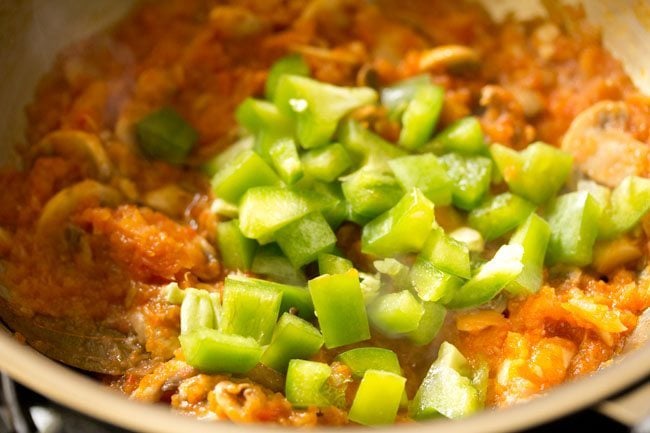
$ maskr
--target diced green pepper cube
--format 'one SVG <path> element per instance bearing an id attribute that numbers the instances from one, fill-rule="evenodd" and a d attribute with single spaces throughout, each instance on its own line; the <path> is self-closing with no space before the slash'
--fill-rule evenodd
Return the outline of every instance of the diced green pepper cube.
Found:
<path id="1" fill-rule="evenodd" d="M 391 209 L 376 218 L 363 227 L 362 234 L 362 252 L 385 257 L 395 256 L 400 254 L 420 251 L 432 227 L 434 220 L 434 206 L 417 188 L 408 193 Z"/>
<path id="2" fill-rule="evenodd" d="M 633 176 L 628 176 L 612 191 L 609 204 L 606 208 L 601 218 L 599 237 L 606 239 L 612 239 L 632 229 L 650 210 L 650 179 Z"/>
<path id="3" fill-rule="evenodd" d="M 329 142 L 337 128 L 339 120 L 349 112 L 361 106 L 374 103 L 378 96 L 375 90 L 365 87 L 340 87 L 299 76 L 291 75 L 284 75 L 279 78 L 274 97 L 274 102 L 281 111 L 294 117 L 296 124 L 296 135 L 301 146 L 307 149 L 322 146 Z"/>
<path id="4" fill-rule="evenodd" d="M 252 285 L 280 293 L 282 298 L 280 306 L 280 313 L 291 312 L 306 320 L 311 320 L 314 316 L 314 310 L 309 291 L 304 287 L 278 283 L 270 281 L 258 279 L 241 275 L 231 274 L 226 278 L 231 286 L 237 285 L 241 286 L 243 290 Z"/>
<path id="5" fill-rule="evenodd" d="M 541 142 L 537 142 L 530 145 L 520 153 L 499 144 L 494 144 L 491 148 L 491 154 L 500 172 L 511 191 L 537 204 L 545 203 L 558 192 L 567 179 L 571 171 L 573 164 L 572 156 L 553 146 Z"/>
<path id="6" fill-rule="evenodd" d="M 324 339 L 326 348 L 333 348 L 365 340 L 370 338 L 369 326 L 364 302 L 359 280 L 359 274 L 354 268 L 342 274 L 323 275 L 309 281 L 308 285 Z"/>
<path id="7" fill-rule="evenodd" d="M 293 187 L 295 190 L 310 197 L 315 209 L 317 208 L 321 212 L 332 228 L 338 227 L 347 216 L 347 204 L 344 198 L 340 183 L 326 183 L 309 177 L 305 177 Z"/>
<path id="8" fill-rule="evenodd" d="M 343 179 L 342 186 L 343 193 L 352 211 L 358 215 L 370 219 L 374 218 L 394 206 L 402 197 L 404 193 L 402 189 L 395 178 L 391 175 L 369 170 L 360 170 Z"/>
<path id="9" fill-rule="evenodd" d="M 398 292 L 381 295 L 372 302 L 368 309 L 368 314 L 372 324 L 386 334 L 390 335 L 401 334 L 413 331 L 418 327 L 420 320 L 424 313 L 424 308 L 411 292 L 407 290 L 403 290 Z"/>
<path id="10" fill-rule="evenodd" d="M 236 204 L 245 192 L 251 188 L 266 185 L 275 185 L 279 183 L 279 179 L 273 170 L 258 154 L 251 150 L 248 150 L 243 152 L 234 159 L 231 164 L 225 167 L 216 174 L 212 180 L 212 187 L 214 192 L 217 197 Z"/>
<path id="11" fill-rule="evenodd" d="M 308 358 L 313 355 L 320 349 L 323 344 L 323 338 L 321 334 L 313 325 L 298 317 L 288 313 L 284 313 L 278 322 L 274 331 L 271 342 L 263 354 L 261 360 L 262 363 L 278 371 L 285 372 L 291 359 L 303 359 Z"/>
<path id="12" fill-rule="evenodd" d="M 303 271 L 295 268 L 282 252 L 276 244 L 269 244 L 258 248 L 253 260 L 251 267 L 251 271 L 256 274 L 263 276 L 273 281 L 280 283 L 298 286 L 306 286 L 307 280 Z"/>
<path id="13" fill-rule="evenodd" d="M 281 113 L 275 105 L 270 102 L 248 97 L 236 108 L 235 117 L 239 124 L 248 130 L 249 132 L 254 134 L 262 130 L 272 130 L 275 132 L 281 132 L 286 134 L 290 134 L 292 129 L 291 121 L 288 117 Z"/>
<path id="14" fill-rule="evenodd" d="M 332 143 L 332 144 L 308 151 L 302 157 L 302 162 L 305 172 L 309 175 L 317 179 L 327 182 L 331 182 L 335 180 L 344 173 L 352 166 L 352 162 L 348 153 L 344 147 L 339 143 Z"/>
<path id="15" fill-rule="evenodd" d="M 449 153 L 438 158 L 446 168 L 452 187 L 452 201 L 455 206 L 464 210 L 472 210 L 481 202 L 487 193 L 490 185 L 492 169 L 492 161 L 488 158 L 480 156 L 464 156 L 457 153 Z"/>
<path id="16" fill-rule="evenodd" d="M 388 169 L 387 162 L 391 159 L 407 155 L 405 151 L 401 149 L 368 130 L 355 120 L 350 119 L 343 122 L 338 135 L 339 140 L 352 156 L 357 158 L 361 164 L 374 170 L 380 171 Z"/>
<path id="17" fill-rule="evenodd" d="M 440 345 L 438 356 L 435 362 L 438 366 L 448 367 L 458 372 L 463 376 L 468 377 L 472 376 L 472 369 L 466 357 L 453 345 L 445 341 Z"/>
<path id="18" fill-rule="evenodd" d="M 314 212 L 298 220 L 288 224 L 276 232 L 276 236 L 278 244 L 294 267 L 298 268 L 303 266 L 316 260 L 320 254 L 332 251 L 336 243 L 336 236 L 323 216 L 318 212 Z"/>
<path id="19" fill-rule="evenodd" d="M 181 305 L 184 299 L 185 295 L 185 291 L 180 288 L 177 282 L 171 282 L 162 288 L 162 293 L 166 300 L 171 304 L 177 305 Z"/>
<path id="20" fill-rule="evenodd" d="M 149 114 L 136 123 L 135 130 L 139 147 L 143 154 L 149 158 L 162 160 L 174 164 L 182 164 L 198 140 L 198 134 L 173 108 L 165 107 Z"/>
<path id="21" fill-rule="evenodd" d="M 330 406 L 330 401 L 323 393 L 324 386 L 331 373 L 331 369 L 327 364 L 316 362 L 297 359 L 294 359 L 289 362 L 286 379 L 285 391 L 285 395 L 288 401 L 294 406 L 300 408 L 312 406 L 321 407 Z"/>
<path id="22" fill-rule="evenodd" d="M 459 242 L 445 234 L 442 228 L 436 227 L 430 233 L 422 249 L 420 256 L 428 260 L 437 268 L 447 273 L 455 275 L 462 278 L 469 279 L 471 275 L 469 250 L 465 244 Z"/>
<path id="23" fill-rule="evenodd" d="M 292 54 L 281 58 L 274 63 L 269 70 L 265 87 L 265 95 L 267 100 L 274 100 L 276 90 L 280 77 L 286 74 L 302 76 L 309 76 L 310 72 L 309 67 L 301 55 Z"/>
<path id="24" fill-rule="evenodd" d="M 181 335 L 189 333 L 198 329 L 209 328 L 215 328 L 216 322 L 212 302 L 207 291 L 194 289 L 186 289 L 184 298 L 181 305 L 180 320 L 180 327 Z"/>
<path id="25" fill-rule="evenodd" d="M 522 263 L 524 267 L 522 273 L 512 282 L 506 288 L 507 291 L 515 295 L 524 294 L 531 294 L 537 292 L 542 284 L 542 275 L 545 256 L 550 236 L 550 228 L 548 224 L 544 219 L 533 212 L 524 224 L 519 227 L 510 240 L 510 244 L 522 245 L 523 251 Z"/>
<path id="26" fill-rule="evenodd" d="M 419 86 L 406 107 L 402 116 L 402 129 L 399 136 L 398 143 L 404 148 L 412 150 L 420 147 L 429 140 L 438 121 L 442 108 L 444 100 L 444 89 L 438 86 L 431 84 L 428 84 Z"/>
<path id="27" fill-rule="evenodd" d="M 311 212 L 318 210 L 316 205 L 303 195 L 297 192 L 277 187 L 264 186 L 249 189 L 243 196 L 240 203 L 240 229 L 246 237 L 258 239 L 274 235 L 276 231 L 286 225 L 303 217 Z"/>
<path id="28" fill-rule="evenodd" d="M 398 112 L 400 116 L 418 89 L 424 85 L 432 85 L 431 76 L 428 74 L 422 74 L 396 83 L 381 90 L 381 102 L 390 112 Z"/>
<path id="29" fill-rule="evenodd" d="M 520 197 L 510 193 L 504 193 L 488 199 L 478 207 L 472 210 L 469 215 L 468 220 L 469 225 L 479 231 L 487 241 L 493 240 L 507 233 L 515 228 L 527 219 L 530 214 L 534 211 L 535 205 Z"/>
<path id="30" fill-rule="evenodd" d="M 411 269 L 409 274 L 412 286 L 422 301 L 443 301 L 450 300 L 458 289 L 463 285 L 463 280 L 456 276 L 443 271 L 439 269 L 427 259 L 419 257 Z"/>
<path id="31" fill-rule="evenodd" d="M 332 254 L 324 253 L 318 256 L 318 260 L 319 274 L 339 274 L 344 273 L 353 268 L 353 263 L 349 260 Z"/>
<path id="32" fill-rule="evenodd" d="M 451 203 L 451 183 L 448 177 L 445 169 L 436 156 L 430 153 L 418 155 L 411 155 L 390 160 L 388 163 L 396 178 L 405 191 L 409 191 L 415 188 L 420 189 L 427 198 L 437 205 L 447 205 Z"/>
<path id="33" fill-rule="evenodd" d="M 433 302 L 423 302 L 424 312 L 419 325 L 415 330 L 408 333 L 406 335 L 411 342 L 417 345 L 425 345 L 431 343 L 442 327 L 444 323 L 446 315 L 446 310 L 443 306 Z"/>
<path id="34" fill-rule="evenodd" d="M 201 166 L 201 171 L 211 178 L 219 171 L 223 169 L 225 166 L 230 165 L 235 158 L 245 151 L 253 148 L 255 141 L 254 137 L 247 135 L 232 144 Z"/>
<path id="35" fill-rule="evenodd" d="M 291 185 L 300 179 L 303 175 L 303 168 L 294 140 L 290 138 L 283 138 L 274 143 L 269 150 L 269 157 L 277 173 L 286 184 Z"/>
<path id="36" fill-rule="evenodd" d="M 234 334 L 246 337 L 252 337 L 261 344 L 266 344 L 270 341 L 278 316 L 282 299 L 282 293 L 254 279 L 240 278 L 230 276 L 225 279 L 223 291 L 223 306 L 220 330 L 227 334 Z"/>
<path id="37" fill-rule="evenodd" d="M 477 118 L 469 116 L 456 121 L 447 127 L 433 138 L 442 148 L 446 153 L 451 151 L 465 154 L 479 154 L 486 150 L 485 138 L 480 123 Z"/>
<path id="38" fill-rule="evenodd" d="M 184 356 L 187 363 L 205 373 L 245 373 L 252 369 L 260 360 L 263 350 L 255 339 L 234 335 L 227 335 L 213 329 L 202 328 L 187 334 L 183 334 L 179 338 Z"/>
<path id="39" fill-rule="evenodd" d="M 457 359 L 450 364 L 450 356 L 443 353 L 448 350 L 449 343 L 444 342 L 440 349 L 439 357 L 432 365 L 416 394 L 411 404 L 409 412 L 414 419 L 421 420 L 432 418 L 442 415 L 454 419 L 464 417 L 476 412 L 483 406 L 479 393 L 473 384 L 471 378 L 462 373 L 472 373 L 465 368 L 461 368 L 462 372 L 453 368 L 466 361 L 463 356 L 456 350 L 457 355 L 452 356 Z"/>
<path id="40" fill-rule="evenodd" d="M 349 412 L 349 419 L 360 424 L 367 425 L 377 425 L 390 424 L 394 422 L 397 414 L 404 391 L 406 379 L 403 377 L 393 373 L 377 370 L 368 370 L 361 381 Z"/>
<path id="41" fill-rule="evenodd" d="M 612 191 L 607 187 L 601 185 L 593 181 L 589 180 L 582 179 L 577 182 L 577 191 L 588 191 L 597 202 L 603 211 L 608 207 L 611 199 L 611 195 Z M 602 217 L 601 220 L 602 223 Z"/>
<path id="42" fill-rule="evenodd" d="M 218 223 L 217 230 L 217 240 L 222 262 L 225 267 L 231 269 L 250 270 L 255 252 L 257 248 L 257 243 L 253 240 L 245 237 L 241 232 L 239 228 L 239 220 L 236 219 Z"/>
<path id="43" fill-rule="evenodd" d="M 470 307 L 480 305 L 492 299 L 505 287 L 519 276 L 523 269 L 522 259 L 523 255 L 523 248 L 519 245 L 502 245 L 493 258 L 489 261 L 481 266 L 477 274 L 475 275 L 458 290 L 451 301 L 447 303 L 447 307 L 457 309 Z"/>
<path id="44" fill-rule="evenodd" d="M 486 400 L 489 381 L 489 364 L 484 360 L 480 360 L 478 364 L 474 370 L 472 377 L 472 382 L 477 391 L 478 395 L 478 400 L 483 408 Z"/>
<path id="45" fill-rule="evenodd" d="M 397 355 L 391 350 L 383 348 L 373 347 L 364 347 L 348 350 L 338 355 L 336 359 L 349 367 L 352 372 L 353 377 L 361 379 L 368 370 L 377 370 L 389 372 L 400 376 L 402 372 Z"/>
<path id="46" fill-rule="evenodd" d="M 598 232 L 598 223 L 601 213 L 601 208 L 594 198 L 587 191 L 578 191 L 560 196 L 552 206 L 547 216 L 551 232 L 550 238 L 546 255 L 546 261 L 550 264 L 562 263 L 578 266 L 585 266 L 591 263 L 593 254 L 593 248 Z"/>

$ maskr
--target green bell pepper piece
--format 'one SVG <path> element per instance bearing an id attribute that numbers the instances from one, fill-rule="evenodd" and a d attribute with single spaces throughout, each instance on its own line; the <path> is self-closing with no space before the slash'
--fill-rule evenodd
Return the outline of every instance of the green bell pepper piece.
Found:
<path id="1" fill-rule="evenodd" d="M 470 259 L 469 250 L 465 244 L 459 242 L 445 234 L 442 228 L 436 227 L 431 231 L 422 248 L 420 256 L 431 262 L 435 267 L 444 272 L 466 279 L 471 278 Z"/>
<path id="2" fill-rule="evenodd" d="M 372 219 L 394 206 L 402 197 L 404 193 L 394 176 L 370 170 L 360 170 L 344 178 L 342 185 L 342 191 L 353 213 L 367 219 Z"/>
<path id="3" fill-rule="evenodd" d="M 380 93 L 382 105 L 386 107 L 390 112 L 399 114 L 400 116 L 406 108 L 410 100 L 412 100 L 414 95 L 419 88 L 425 85 L 432 85 L 431 75 L 427 74 L 423 74 L 400 81 L 390 86 L 383 88 Z"/>
<path id="4" fill-rule="evenodd" d="M 311 320 L 314 316 L 314 307 L 308 290 L 304 287 L 258 279 L 241 275 L 231 274 L 226 278 L 231 286 L 238 285 L 245 291 L 248 287 L 253 286 L 265 289 L 271 291 L 275 291 L 281 294 L 280 313 L 291 312 L 306 320 Z"/>
<path id="5" fill-rule="evenodd" d="M 171 282 L 163 287 L 161 290 L 167 302 L 171 304 L 177 305 L 181 305 L 184 299 L 185 295 L 185 291 L 180 288 L 177 282 Z"/>
<path id="6" fill-rule="evenodd" d="M 416 261 L 412 267 L 409 275 L 412 286 L 421 300 L 430 302 L 441 301 L 446 301 L 451 299 L 455 293 L 464 283 L 463 279 L 443 271 L 439 269 L 427 259 L 420 256 Z"/>
<path id="7" fill-rule="evenodd" d="M 212 187 L 216 196 L 234 204 L 238 203 L 243 194 L 251 188 L 266 185 L 277 185 L 280 181 L 278 177 L 271 167 L 255 152 L 251 150 L 248 150 L 243 152 L 234 159 L 231 164 L 225 167 L 216 174 L 212 180 Z"/>
<path id="8" fill-rule="evenodd" d="M 388 163 L 396 178 L 404 190 L 409 191 L 415 188 L 420 189 L 426 197 L 436 205 L 449 205 L 451 202 L 451 192 L 452 186 L 445 169 L 436 156 L 430 153 L 425 154 L 413 155 L 392 159 Z"/>
<path id="9" fill-rule="evenodd" d="M 434 140 L 437 146 L 441 147 L 444 153 L 451 151 L 469 155 L 480 154 L 487 150 L 487 147 L 481 125 L 477 118 L 470 116 L 456 121 L 435 136 Z"/>
<path id="10" fill-rule="evenodd" d="M 364 375 L 359 386 L 348 415 L 349 419 L 360 424 L 367 425 L 377 425 L 390 424 L 394 422 L 404 393 L 406 379 L 396 374 L 379 370 L 368 370 Z"/>
<path id="11" fill-rule="evenodd" d="M 520 197 L 510 193 L 501 193 L 503 194 L 490 198 L 469 213 L 468 222 L 471 227 L 479 231 L 487 241 L 493 240 L 507 233 L 515 228 L 527 219 L 530 214 L 535 210 L 535 205 Z"/>
<path id="12" fill-rule="evenodd" d="M 226 166 L 230 165 L 235 158 L 245 151 L 253 149 L 255 139 L 253 136 L 247 135 L 237 141 L 208 161 L 201 165 L 201 171 L 211 178 L 219 171 L 221 171 Z"/>
<path id="13" fill-rule="evenodd" d="M 261 358 L 261 363 L 281 372 L 285 372 L 291 359 L 303 359 L 308 358 L 315 354 L 323 346 L 323 338 L 320 332 L 313 325 L 298 317 L 288 313 L 284 313 L 278 322 L 274 331 L 271 342 L 264 352 Z"/>
<path id="14" fill-rule="evenodd" d="M 438 359 L 432 364 L 429 370 L 409 408 L 410 416 L 417 420 L 423 420 L 433 418 L 441 415 L 454 419 L 467 416 L 481 409 L 483 405 L 478 391 L 466 373 L 472 373 L 466 360 L 451 344 L 444 342 L 441 346 Z"/>
<path id="15" fill-rule="evenodd" d="M 342 123 L 338 134 L 338 138 L 340 142 L 349 152 L 357 164 L 363 165 L 366 169 L 370 169 L 380 171 L 388 170 L 387 162 L 391 159 L 404 156 L 408 153 L 370 131 L 354 120 L 348 119 Z"/>
<path id="16" fill-rule="evenodd" d="M 136 138 L 140 149 L 145 156 L 149 158 L 162 160 L 174 164 L 181 164 L 192 150 L 198 140 L 198 133 L 172 108 L 164 107 L 147 115 L 135 125 Z"/>
<path id="17" fill-rule="evenodd" d="M 263 186 L 248 189 L 240 201 L 240 229 L 244 236 L 255 239 L 260 239 L 274 235 L 276 231 L 290 223 L 299 219 L 314 211 L 319 210 L 317 205 L 302 193 L 277 187 Z"/>
<path id="18" fill-rule="evenodd" d="M 270 68 L 265 85 L 265 95 L 267 100 L 274 100 L 276 90 L 280 77 L 285 74 L 302 76 L 306 77 L 310 75 L 310 71 L 309 67 L 302 56 L 297 54 L 291 54 L 277 60 Z"/>
<path id="19" fill-rule="evenodd" d="M 184 356 L 187 363 L 205 373 L 246 373 L 254 367 L 260 360 L 263 350 L 255 339 L 234 335 L 227 335 L 213 329 L 202 328 L 187 334 L 183 334 L 179 338 Z"/>
<path id="20" fill-rule="evenodd" d="M 342 274 L 323 275 L 308 281 L 308 285 L 324 339 L 326 348 L 333 348 L 369 339 L 370 335 L 364 300 L 359 281 L 359 274 L 354 268 Z"/>
<path id="21" fill-rule="evenodd" d="M 579 191 L 560 196 L 552 206 L 547 216 L 547 220 L 549 224 L 551 233 L 545 260 L 550 264 L 563 263 L 578 266 L 585 266 L 591 263 L 593 254 L 593 248 L 598 232 L 598 223 L 601 213 L 601 208 L 595 199 L 587 191 Z"/>
<path id="22" fill-rule="evenodd" d="M 221 259 L 224 266 L 229 269 L 250 270 L 257 246 L 257 242 L 244 236 L 239 229 L 239 220 L 235 219 L 233 220 L 218 223 L 217 228 L 217 238 Z"/>
<path id="23" fill-rule="evenodd" d="M 398 292 L 381 295 L 374 300 L 368 307 L 368 314 L 372 324 L 386 334 L 390 335 L 401 334 L 413 331 L 418 327 L 420 320 L 424 313 L 424 308 L 411 292 L 407 290 L 403 290 Z"/>
<path id="24" fill-rule="evenodd" d="M 486 399 L 489 380 L 489 364 L 484 360 L 480 360 L 477 364 L 473 372 L 472 377 L 472 382 L 478 393 L 478 398 L 481 408 L 483 408 L 485 404 Z"/>
<path id="25" fill-rule="evenodd" d="M 280 283 L 289 284 L 297 286 L 306 286 L 307 280 L 303 271 L 299 269 L 294 268 L 290 261 L 284 255 L 277 244 L 269 244 L 258 248 L 253 260 L 251 267 L 251 271 L 256 274 L 263 276 L 273 281 Z"/>
<path id="26" fill-rule="evenodd" d="M 297 268 L 301 267 L 316 260 L 320 254 L 330 252 L 333 250 L 337 240 L 336 236 L 323 216 L 319 212 L 315 212 L 289 224 L 278 230 L 276 236 L 278 244 L 293 266 Z"/>
<path id="27" fill-rule="evenodd" d="M 331 406 L 330 400 L 322 393 L 327 380 L 331 374 L 331 369 L 328 365 L 323 363 L 298 359 L 294 359 L 289 362 L 285 385 L 285 395 L 288 401 L 294 406 L 298 408 L 303 408 L 311 406 L 322 407 Z"/>
<path id="28" fill-rule="evenodd" d="M 420 147 L 429 140 L 438 121 L 442 108 L 444 100 L 444 89 L 436 85 L 430 84 L 426 84 L 417 88 L 412 98 L 408 103 L 402 115 L 402 129 L 398 141 L 401 146 L 407 149 L 413 150 Z"/>
<path id="29" fill-rule="evenodd" d="M 376 91 L 367 87 L 340 87 L 295 75 L 284 75 L 279 78 L 274 97 L 274 101 L 280 111 L 294 117 L 296 125 L 296 135 L 301 146 L 308 149 L 325 145 L 329 142 L 337 128 L 339 120 L 351 111 L 361 106 L 375 103 L 378 96 Z"/>
<path id="30" fill-rule="evenodd" d="M 332 182 L 347 171 L 352 165 L 352 161 L 346 149 L 339 143 L 332 143 L 332 144 L 308 151 L 302 157 L 302 164 L 306 173 L 314 178 L 328 182 Z"/>
<path id="31" fill-rule="evenodd" d="M 213 304 L 208 292 L 204 290 L 188 289 L 184 291 L 184 297 L 181 305 L 180 320 L 180 329 L 181 335 L 187 334 L 198 329 L 206 328 L 213 329 L 216 327 L 216 320 L 214 312 Z"/>
<path id="32" fill-rule="evenodd" d="M 612 239 L 622 234 L 627 232 L 637 225 L 643 216 L 650 211 L 650 179 L 633 176 L 628 176 L 612 191 L 609 203 L 602 214 L 599 235 L 600 238 L 607 239 Z"/>
<path id="33" fill-rule="evenodd" d="M 249 97 L 242 102 L 237 108 L 235 112 L 235 117 L 239 124 L 244 127 L 247 131 L 253 134 L 257 133 L 262 130 L 271 130 L 278 133 L 291 134 L 292 130 L 291 119 L 281 113 L 275 105 L 270 102 Z"/>
<path id="34" fill-rule="evenodd" d="M 492 157 L 504 179 L 511 191 L 536 204 L 541 204 L 546 202 L 558 192 L 567 179 L 571 171 L 573 164 L 573 157 L 557 148 L 541 142 L 537 142 L 530 145 L 521 152 L 519 152 L 499 144 L 492 145 L 490 150 Z"/>
<path id="35" fill-rule="evenodd" d="M 417 345 L 426 345 L 431 343 L 441 329 L 444 323 L 446 315 L 446 310 L 443 306 L 433 302 L 423 302 L 424 313 L 417 328 L 413 331 L 406 334 L 407 338 L 413 343 Z"/>
<path id="36" fill-rule="evenodd" d="M 504 288 L 518 277 L 523 270 L 522 258 L 524 253 L 523 248 L 519 245 L 502 245 L 493 258 L 489 261 L 481 266 L 476 275 L 462 286 L 458 290 L 451 301 L 447 303 L 447 308 L 457 309 L 471 307 L 480 305 L 492 299 Z"/>
<path id="37" fill-rule="evenodd" d="M 452 201 L 455 207 L 465 210 L 472 210 L 479 205 L 488 192 L 491 180 L 492 172 L 492 161 L 488 158 L 480 156 L 464 156 L 453 152 L 442 156 L 439 159 L 445 167 L 452 186 Z"/>
<path id="38" fill-rule="evenodd" d="M 353 268 L 353 263 L 349 260 L 332 254 L 324 253 L 318 256 L 319 275 L 328 274 L 339 274 L 344 273 Z"/>
<path id="39" fill-rule="evenodd" d="M 282 293 L 266 284 L 254 279 L 229 276 L 225 280 L 223 291 L 223 306 L 220 329 L 223 333 L 255 338 L 260 344 L 266 344 L 270 341 L 278 316 L 282 299 Z"/>
<path id="40" fill-rule="evenodd" d="M 612 191 L 607 187 L 600 185 L 594 181 L 586 180 L 579 180 L 577 184 L 576 191 L 586 191 L 590 193 L 600 206 L 602 211 L 604 212 L 610 203 Z M 601 217 L 601 222 L 603 220 Z"/>
<path id="41" fill-rule="evenodd" d="M 408 193 L 392 208 L 365 225 L 362 230 L 362 252 L 379 256 L 388 257 L 406 253 L 420 251 L 432 227 L 434 220 L 434 206 L 418 189 L 414 189 Z"/>
<path id="42" fill-rule="evenodd" d="M 523 249 L 523 253 L 522 262 L 524 267 L 522 273 L 512 282 L 505 288 L 508 292 L 515 295 L 536 293 L 542 285 L 543 271 L 543 266 L 550 235 L 550 228 L 547 222 L 537 214 L 533 213 L 529 217 L 524 224 L 519 227 L 510 240 L 510 244 L 521 245 Z"/>
<path id="43" fill-rule="evenodd" d="M 321 212 L 332 228 L 338 227 L 345 219 L 347 215 L 347 205 L 339 182 L 328 183 L 313 179 L 314 178 L 305 177 L 293 187 L 295 190 L 309 197 L 313 205 Z"/>
<path id="44" fill-rule="evenodd" d="M 368 370 L 377 370 L 389 372 L 400 376 L 402 372 L 397 355 L 391 350 L 383 348 L 373 347 L 364 347 L 348 350 L 338 355 L 336 359 L 349 367 L 354 378 L 362 378 Z"/>
<path id="45" fill-rule="evenodd" d="M 269 149 L 269 157 L 275 170 L 280 177 L 286 184 L 291 185 L 298 181 L 303 175 L 303 167 L 294 140 L 290 138 L 284 138 L 276 141 Z"/>

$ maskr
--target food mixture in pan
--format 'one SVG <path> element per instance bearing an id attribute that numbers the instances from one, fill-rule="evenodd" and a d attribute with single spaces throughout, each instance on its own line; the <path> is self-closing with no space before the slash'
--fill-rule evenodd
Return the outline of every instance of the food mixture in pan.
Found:
<path id="1" fill-rule="evenodd" d="M 566 10 L 543 21 L 493 23 L 479 6 L 449 1 L 422 2 L 293 0 L 251 1 L 171 0 L 145 3 L 110 31 L 68 48 L 41 83 L 27 112 L 28 123 L 21 170 L 6 169 L 0 173 L 0 251 L 4 297 L 23 315 L 94 324 L 133 337 L 128 369 L 97 377 L 135 400 L 167 403 L 176 411 L 201 418 L 300 426 L 356 423 L 367 425 L 467 416 L 483 409 L 511 406 L 607 365 L 621 350 L 650 301 L 650 144 L 650 100 L 639 93 L 578 10 Z M 125 362 L 123 352 L 103 361 Z"/>

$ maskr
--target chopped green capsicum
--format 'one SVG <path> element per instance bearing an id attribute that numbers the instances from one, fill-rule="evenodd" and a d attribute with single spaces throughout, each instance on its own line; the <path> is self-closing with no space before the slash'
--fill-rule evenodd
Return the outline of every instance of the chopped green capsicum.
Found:
<path id="1" fill-rule="evenodd" d="M 537 292 L 541 286 L 543 275 L 542 275 L 545 256 L 550 236 L 550 228 L 548 224 L 544 219 L 533 213 L 529 217 L 517 230 L 513 235 L 509 244 L 521 245 L 523 249 L 523 258 L 522 256 L 523 269 L 522 273 L 512 282 L 506 288 L 507 291 L 513 294 L 529 294 Z"/>
<path id="2" fill-rule="evenodd" d="M 212 180 L 212 187 L 214 192 L 217 197 L 236 204 L 245 192 L 254 187 L 266 185 L 275 185 L 279 184 L 279 178 L 270 166 L 255 152 L 251 150 L 246 150 L 240 154 L 228 165 L 215 174 Z"/>
<path id="3" fill-rule="evenodd" d="M 389 424 L 394 422 L 404 393 L 406 379 L 400 375 L 380 370 L 367 370 L 362 379 L 349 412 L 349 419 L 360 424 L 367 425 L 376 425 Z"/>
<path id="4" fill-rule="evenodd" d="M 243 337 L 238 335 L 229 335 L 213 329 L 201 328 L 187 334 L 183 334 L 179 338 L 185 359 L 188 364 L 207 373 L 245 373 L 252 369 L 260 360 L 263 350 L 254 338 Z"/>
<path id="5" fill-rule="evenodd" d="M 144 155 L 150 158 L 163 160 L 170 163 L 177 164 L 182 163 L 191 151 L 198 139 L 198 133 L 173 109 L 168 107 L 164 107 L 147 115 L 136 124 L 135 129 L 137 139 L 140 149 Z"/>
<path id="6" fill-rule="evenodd" d="M 413 331 L 418 327 L 420 320 L 424 313 L 424 309 L 421 303 L 407 290 L 403 290 L 398 292 L 381 295 L 374 300 L 368 307 L 368 314 L 372 324 L 386 334 L 390 335 L 401 334 Z"/>
<path id="7" fill-rule="evenodd" d="M 301 146 L 307 149 L 322 146 L 329 142 L 337 128 L 339 120 L 350 111 L 361 106 L 374 103 L 378 96 L 375 90 L 365 87 L 340 87 L 295 75 L 283 75 L 279 78 L 274 97 L 274 101 L 280 111 L 294 117 L 296 124 L 296 135 Z"/>
<path id="8" fill-rule="evenodd" d="M 470 212 L 468 220 L 469 225 L 479 231 L 484 237 L 488 241 L 495 239 L 507 233 L 525 221 L 535 208 L 533 204 L 518 196 L 510 193 L 503 193 L 497 196 L 492 197 Z"/>
<path id="9" fill-rule="evenodd" d="M 283 227 L 276 232 L 277 243 L 295 268 L 301 267 L 316 260 L 320 254 L 332 251 L 337 240 L 336 236 L 323 216 L 318 212 L 314 212 L 303 217 Z"/>
<path id="10" fill-rule="evenodd" d="M 439 159 L 445 167 L 452 186 L 452 201 L 455 206 L 464 210 L 472 210 L 481 202 L 487 193 L 489 188 L 492 174 L 492 161 L 488 158 L 480 156 L 466 156 L 453 152 L 442 156 Z"/>
<path id="11" fill-rule="evenodd" d="M 354 268 L 344 273 L 331 275 L 327 274 L 310 280 L 308 284 L 316 313 L 325 342 L 326 348 L 333 348 L 365 340 L 370 337 L 367 314 L 359 280 L 359 274 Z"/>
<path id="12" fill-rule="evenodd" d="M 320 332 L 311 324 L 300 318 L 289 313 L 284 313 L 281 317 L 276 326 L 270 343 L 264 352 L 261 358 L 262 363 L 278 371 L 285 372 L 291 359 L 303 359 L 308 358 L 313 355 L 320 349 L 323 344 L 323 338 Z"/>
<path id="13" fill-rule="evenodd" d="M 421 249 L 432 227 L 434 220 L 434 206 L 417 188 L 409 192 L 393 207 L 364 226 L 362 232 L 362 249 L 364 253 L 387 257 L 410 252 L 416 252 Z"/>
<path id="14" fill-rule="evenodd" d="M 424 195 L 436 205 L 447 205 L 451 203 L 451 192 L 452 186 L 445 169 L 436 156 L 430 153 L 418 155 L 411 155 L 393 159 L 387 162 L 399 183 L 406 192 L 416 188 L 420 189 Z"/>

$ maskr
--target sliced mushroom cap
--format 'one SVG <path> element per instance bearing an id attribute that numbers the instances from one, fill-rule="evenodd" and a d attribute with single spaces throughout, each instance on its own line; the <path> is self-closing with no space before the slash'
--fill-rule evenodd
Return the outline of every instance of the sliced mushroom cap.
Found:
<path id="1" fill-rule="evenodd" d="M 66 228 L 71 215 L 85 206 L 115 206 L 123 202 L 123 196 L 115 189 L 92 180 L 84 180 L 60 191 L 47 202 L 37 223 L 36 234 L 38 239 L 57 248 L 64 248 L 66 244 Z"/>
<path id="2" fill-rule="evenodd" d="M 143 203 L 147 206 L 163 213 L 175 219 L 182 217 L 187 207 L 193 198 L 192 194 L 175 184 L 169 184 L 148 192 L 143 197 Z"/>
<path id="3" fill-rule="evenodd" d="M 31 150 L 32 159 L 42 155 L 59 155 L 68 157 L 88 160 L 94 165 L 98 179 L 103 181 L 109 178 L 112 170 L 110 160 L 99 138 L 95 135 L 87 132 L 76 130 L 58 130 L 47 135 L 37 144 Z"/>
<path id="4" fill-rule="evenodd" d="M 463 72 L 477 69 L 480 64 L 480 58 L 477 52 L 473 49 L 469 47 L 461 45 L 443 45 L 421 52 L 418 67 L 421 72 L 425 72 L 437 70 L 447 70 L 451 72 Z"/>
<path id="5" fill-rule="evenodd" d="M 573 155 L 578 170 L 592 179 L 610 187 L 616 187 L 626 176 L 637 175 L 642 176 L 647 175 L 650 164 L 650 146 L 637 140 L 626 131 L 629 114 L 628 106 L 624 102 L 616 101 L 601 101 L 580 113 L 573 121 L 562 142 L 562 149 Z"/>

